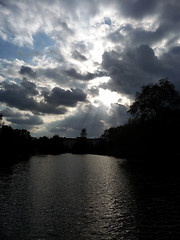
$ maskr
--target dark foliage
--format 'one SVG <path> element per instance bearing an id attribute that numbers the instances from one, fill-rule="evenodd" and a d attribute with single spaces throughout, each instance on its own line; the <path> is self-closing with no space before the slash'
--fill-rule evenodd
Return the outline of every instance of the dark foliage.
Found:
<path id="1" fill-rule="evenodd" d="M 42 137 L 38 139 L 34 138 L 32 138 L 30 134 L 31 133 L 26 130 L 14 129 L 13 128 L 9 126 L 3 125 L 1 129 L 0 130 L 0 152 L 1 154 L 0 165 L 10 165 L 19 161 L 26 158 L 28 156 L 35 154 L 59 154 L 65 152 L 65 148 L 61 138 L 60 137 L 56 135 L 52 138 Z"/>
<path id="2" fill-rule="evenodd" d="M 9 126 L 3 125 L 1 129 L 0 130 L 0 147 L 1 159 L 0 164 L 11 164 L 15 162 L 23 156 L 31 153 L 33 148 L 32 143 L 32 139 L 30 133 L 26 130 L 22 129 L 22 130 L 17 129 L 13 129 Z"/>
<path id="3" fill-rule="evenodd" d="M 57 154 L 64 153 L 65 151 L 65 147 L 62 140 L 63 139 L 58 136 L 59 135 L 55 135 L 51 138 L 49 138 L 45 136 L 38 139 L 34 139 L 34 149 L 36 149 L 36 153 L 41 154 Z"/>
<path id="4" fill-rule="evenodd" d="M 85 128 L 82 129 L 80 134 L 81 138 L 86 138 L 87 136 L 87 132 Z"/>
<path id="5" fill-rule="evenodd" d="M 72 153 L 82 154 L 91 153 L 92 153 L 94 149 L 93 150 L 93 146 L 92 144 L 87 138 L 87 132 L 85 128 L 84 128 L 81 130 L 80 137 L 78 137 L 72 147 Z"/>
<path id="6" fill-rule="evenodd" d="M 118 156 L 129 158 L 148 158 L 153 160 L 155 156 L 160 159 L 165 157 L 170 158 L 177 158 L 180 156 L 180 152 L 178 144 L 178 139 L 180 135 L 180 107 L 179 109 L 180 98 L 179 93 L 175 90 L 173 85 L 166 79 L 160 80 L 158 84 L 143 86 L 141 92 L 137 93 L 134 103 L 130 107 L 129 113 L 131 113 L 132 117 L 126 125 L 106 130 L 102 136 L 102 140 L 104 145 L 104 153 L 107 154 Z"/>
<path id="7" fill-rule="evenodd" d="M 167 117 L 167 113 L 172 111 L 175 110 L 179 109 L 180 103 L 180 98 L 179 94 L 175 89 L 173 84 L 171 83 L 166 79 L 162 79 L 156 84 L 151 84 L 142 87 L 141 92 L 137 92 L 136 95 L 134 103 L 130 106 L 130 108 L 128 112 L 133 116 L 133 118 L 139 121 L 143 121 L 156 118 L 160 118 L 165 114 Z"/>

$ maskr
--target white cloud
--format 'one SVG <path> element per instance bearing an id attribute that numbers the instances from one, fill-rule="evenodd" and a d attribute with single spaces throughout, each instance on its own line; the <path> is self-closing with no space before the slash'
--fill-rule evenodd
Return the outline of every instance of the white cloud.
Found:
<path id="1" fill-rule="evenodd" d="M 12 60 L 12 61 L 4 59 L 0 59 L 0 72 L 6 79 L 9 78 L 13 79 L 14 78 L 19 78 L 19 70 L 20 68 L 24 63 L 25 62 L 17 59 Z"/>
<path id="2" fill-rule="evenodd" d="M 66 92 L 70 89 L 80 89 L 87 94 L 88 105 L 82 102 L 73 108 L 67 108 L 63 115 L 57 116 L 42 104 L 44 124 L 37 125 L 39 131 L 49 132 L 51 127 L 59 131 L 67 129 L 68 134 L 77 134 L 82 123 L 86 120 L 88 124 L 92 123 L 94 117 L 97 122 L 91 134 L 100 133 L 105 127 L 123 123 L 127 119 L 126 110 L 130 100 L 137 90 L 144 84 L 157 81 L 162 77 L 168 77 L 176 86 L 180 86 L 179 81 L 180 73 L 178 65 L 180 54 L 179 50 L 180 4 L 178 0 L 171 1 L 167 0 L 152 1 L 144 0 L 133 1 L 115 0 L 111 1 L 105 0 L 31 0 L 22 1 L 6 0 L 1 0 L 0 15 L 1 26 L 0 31 L 0 62 L 0 82 L 21 86 L 23 77 L 35 85 L 39 95 L 33 97 L 36 102 L 44 101 L 44 93 L 49 91 L 49 96 L 55 96 L 50 92 L 56 87 Z M 32 118 L 32 111 L 29 111 L 26 123 L 31 120 L 38 122 L 38 118 Z M 21 75 L 19 71 L 23 65 L 25 67 Z M 77 125 L 73 122 L 78 120 L 81 124 Z M 40 109 L 36 106 L 28 109 Z M 48 122 L 55 118 L 53 124 Z M 34 133 L 38 129 L 34 127 Z M 49 112 L 48 116 L 44 112 Z M 112 120 L 108 120 L 110 115 Z"/>

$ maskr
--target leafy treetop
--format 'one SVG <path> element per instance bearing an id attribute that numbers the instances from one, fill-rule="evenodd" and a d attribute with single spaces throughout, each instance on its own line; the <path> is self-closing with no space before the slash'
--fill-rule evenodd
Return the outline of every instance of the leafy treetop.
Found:
<path id="1" fill-rule="evenodd" d="M 166 79 L 160 79 L 158 83 L 154 84 L 150 84 L 142 87 L 141 92 L 137 92 L 136 95 L 134 103 L 130 106 L 130 108 L 128 112 L 132 115 L 135 120 L 140 120 L 142 121 L 160 117 L 163 113 L 164 112 L 171 111 L 177 109 L 179 109 L 180 100 L 180 96 L 178 92 L 175 89 L 174 85 L 171 83 Z"/>
<path id="2" fill-rule="evenodd" d="M 86 138 L 87 136 L 87 132 L 85 128 L 82 129 L 80 134 L 81 138 Z"/>

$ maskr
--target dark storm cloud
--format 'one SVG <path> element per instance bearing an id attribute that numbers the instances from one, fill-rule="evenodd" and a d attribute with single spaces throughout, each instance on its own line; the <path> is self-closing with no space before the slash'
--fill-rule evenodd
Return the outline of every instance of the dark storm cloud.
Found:
<path id="1" fill-rule="evenodd" d="M 25 78 L 22 79 L 24 80 L 22 80 L 20 85 L 14 84 L 9 84 L 5 82 L 2 82 L 1 85 L 1 93 L 3 93 L 3 91 L 7 91 L 8 96 L 9 95 L 12 94 L 13 96 L 13 92 L 15 95 L 25 96 L 29 97 L 30 96 L 37 96 L 39 93 L 36 88 L 36 85 L 33 83 L 29 81 Z"/>
<path id="2" fill-rule="evenodd" d="M 154 31 L 149 31 L 142 28 L 137 28 L 129 27 L 127 31 L 129 40 L 130 43 L 131 41 L 131 44 L 136 45 L 147 44 L 151 45 L 159 42 L 163 39 L 169 34 L 167 30 L 160 26 Z"/>
<path id="3" fill-rule="evenodd" d="M 97 71 L 93 73 L 89 72 L 84 73 L 80 73 L 78 70 L 73 67 L 74 68 L 69 68 L 65 69 L 62 67 L 56 67 L 58 68 L 54 68 L 38 69 L 37 72 L 38 78 L 45 77 L 49 79 L 51 79 L 62 86 L 66 86 L 69 87 L 70 85 L 74 87 L 80 86 L 79 87 L 81 88 L 82 83 L 87 84 L 89 80 L 90 81 L 98 77 L 101 77 L 106 76 L 106 72 L 102 71 Z"/>
<path id="4" fill-rule="evenodd" d="M 133 94 L 135 89 L 138 87 L 140 80 L 139 78 L 142 77 L 142 71 L 136 68 L 134 63 L 132 61 L 128 62 L 128 63 L 123 60 L 125 59 L 119 60 L 119 55 L 115 52 L 113 51 L 111 52 L 105 52 L 103 56 L 103 63 L 102 61 L 103 68 L 107 70 L 111 79 L 109 81 L 107 84 L 103 84 L 104 88 L 111 89 L 114 91 L 118 91 L 122 93 Z"/>
<path id="5" fill-rule="evenodd" d="M 0 0 L 0 5 L 5 6 L 6 1 L 4 0 Z"/>
<path id="6" fill-rule="evenodd" d="M 23 79 L 23 81 L 21 83 L 22 88 L 26 91 L 27 97 L 28 95 L 35 96 L 39 94 L 39 93 L 36 88 L 36 85 L 34 83 L 30 82 L 25 79 Z"/>
<path id="7" fill-rule="evenodd" d="M 128 94 L 133 96 L 140 89 L 142 85 L 145 85 L 149 83 L 153 83 L 158 81 L 159 79 L 167 77 L 175 86 L 180 91 L 180 81 L 179 83 L 180 75 L 180 70 L 179 66 L 180 58 L 180 46 L 170 48 L 169 50 L 158 57 L 155 54 L 152 48 L 147 45 L 142 45 L 139 47 L 133 48 L 129 48 L 120 53 L 117 51 L 105 52 L 103 56 L 103 60 L 102 64 L 103 68 L 107 71 L 111 79 L 107 84 L 102 85 L 103 88 L 109 88 L 113 90 L 119 91 L 121 93 Z"/>
<path id="8" fill-rule="evenodd" d="M 88 72 L 85 74 L 78 73 L 76 69 L 74 68 L 70 68 L 72 69 L 64 70 L 64 73 L 68 75 L 68 76 L 78 80 L 87 80 L 87 81 L 91 80 L 95 78 L 95 74 Z"/>
<path id="9" fill-rule="evenodd" d="M 9 108 L 5 108 L 7 109 L 3 109 L 3 116 L 5 117 L 6 121 L 10 122 L 10 124 L 13 128 L 24 129 L 30 130 L 35 127 L 43 124 L 43 121 L 40 116 L 34 115 L 13 110 Z"/>
<path id="10" fill-rule="evenodd" d="M 123 45 L 125 51 L 115 49 L 114 51 L 104 53 L 102 65 L 108 72 L 111 79 L 107 84 L 103 84 L 103 88 L 110 88 L 126 94 L 134 95 L 135 92 L 139 90 L 142 85 L 157 81 L 161 78 L 168 77 L 171 82 L 180 90 L 180 85 L 179 81 L 180 75 L 179 67 L 180 55 L 178 42 L 180 37 L 179 29 L 180 27 L 180 1 L 175 0 L 173 1 L 141 1 L 116 1 L 116 4 L 122 7 L 119 11 L 123 13 L 125 17 L 135 18 L 137 20 L 150 15 L 154 16 L 156 20 L 154 23 L 152 20 L 152 28 L 146 28 L 141 24 L 140 26 L 131 24 L 125 24 L 119 27 L 118 29 L 107 36 L 111 41 Z M 154 51 L 157 49 L 162 50 L 161 54 L 157 57 Z M 152 46 L 156 46 L 154 50 Z"/>
<path id="11" fill-rule="evenodd" d="M 88 59 L 77 50 L 75 50 L 72 54 L 73 58 L 78 60 L 81 61 L 87 61 Z"/>
<path id="12" fill-rule="evenodd" d="M 70 77 L 72 77 L 74 79 L 86 81 L 94 80 L 92 79 L 99 77 L 106 76 L 106 73 L 104 72 L 98 71 L 94 73 L 86 72 L 88 73 L 83 74 L 79 73 L 75 68 L 71 68 L 71 69 L 64 70 L 64 73 Z"/>
<path id="13" fill-rule="evenodd" d="M 24 114 L 20 112 L 16 112 L 11 109 L 7 108 L 3 110 L 3 115 L 7 120 L 13 124 L 20 125 L 20 126 L 22 125 L 26 125 L 30 126 L 39 125 L 43 124 L 43 121 L 40 116 L 27 114 L 28 113 Z"/>
<path id="14" fill-rule="evenodd" d="M 153 14 L 156 9 L 158 1 L 156 0 L 150 0 L 152 1 L 146 0 L 129 0 L 125 1 L 121 0 L 122 1 L 116 1 L 119 6 L 119 10 L 121 14 L 122 14 L 126 17 L 137 18 L 135 19 L 140 19 L 146 16 Z"/>
<path id="15" fill-rule="evenodd" d="M 53 104 L 46 103 L 42 101 L 39 102 L 35 100 L 34 96 L 38 96 L 38 92 L 36 89 L 36 85 L 33 83 L 29 82 L 25 79 L 24 78 L 21 84 L 22 85 L 13 84 L 9 84 L 3 81 L 0 85 L 0 102 L 6 103 L 8 106 L 15 107 L 21 110 L 25 110 L 30 111 L 37 114 L 43 113 L 54 114 L 63 114 L 67 111 L 64 107 L 60 108 L 58 108 L 52 105 Z"/>
<path id="16" fill-rule="evenodd" d="M 178 45 L 177 47 L 173 47 L 167 52 L 161 55 L 160 58 L 159 58 L 163 66 L 163 71 L 165 76 L 169 78 L 169 79 L 176 87 L 180 92 L 180 80 L 179 82 L 180 76 L 180 70 L 179 66 L 180 60 L 180 48 Z"/>
<path id="17" fill-rule="evenodd" d="M 85 102 L 86 100 L 86 94 L 80 89 L 76 89 L 66 90 L 56 87 L 55 88 L 54 87 L 50 93 L 46 93 L 44 94 L 44 98 L 46 102 L 55 106 L 60 106 L 58 105 L 65 106 L 74 107 L 76 106 L 78 102 Z"/>
<path id="18" fill-rule="evenodd" d="M 36 72 L 32 70 L 32 68 L 25 66 L 21 66 L 21 68 L 19 72 L 20 74 L 28 76 L 32 78 L 36 78 Z"/>
<path id="19" fill-rule="evenodd" d="M 136 48 L 126 49 L 121 53 L 115 51 L 107 52 L 103 53 L 103 60 L 102 64 L 103 68 L 107 71 L 111 79 L 108 83 L 107 87 L 125 94 L 134 94 L 142 85 L 152 81 L 154 77 L 158 77 L 163 73 L 163 69 L 162 64 L 154 53 L 154 51 L 147 45 L 142 45 Z"/>
<path id="20" fill-rule="evenodd" d="M 9 121 L 14 124 L 19 125 L 23 125 L 30 126 L 39 125 L 43 124 L 43 123 L 42 119 L 38 116 L 34 115 L 34 116 L 27 114 L 26 114 L 25 118 L 8 118 L 8 122 Z"/>
<path id="21" fill-rule="evenodd" d="M 38 69 L 37 73 L 39 74 L 37 75 L 41 77 L 44 76 L 48 78 L 52 79 L 58 82 L 61 81 L 59 82 L 64 82 L 65 80 L 65 83 L 67 79 L 64 79 L 64 77 L 63 73 L 62 73 L 60 68 L 48 68 L 44 69 Z"/>
<path id="22" fill-rule="evenodd" d="M 160 63 L 152 48 L 151 48 L 147 45 L 141 45 L 141 46 L 137 48 L 133 51 L 127 51 L 126 53 L 125 60 L 129 61 L 130 63 L 131 59 L 132 59 L 138 68 L 140 68 L 144 71 L 149 74 L 151 73 L 155 73 L 160 72 L 158 71 L 162 69 L 161 68 Z"/>
<path id="23" fill-rule="evenodd" d="M 9 108 L 7 108 L 3 109 L 2 113 L 3 111 L 3 116 L 7 118 L 22 118 L 23 116 L 24 115 L 20 112 L 17 112 L 16 110 L 16 112 Z"/>
<path id="24" fill-rule="evenodd" d="M 171 1 L 167 0 L 161 1 L 152 0 L 154 1 L 142 0 L 133 1 L 130 0 L 128 1 L 115 1 L 115 4 L 119 10 L 119 14 L 124 16 L 124 18 L 128 17 L 137 20 L 135 21 L 141 21 L 141 18 L 145 17 L 146 18 L 144 22 L 139 22 L 140 26 L 136 23 L 125 23 L 113 32 L 106 36 L 112 41 L 121 43 L 125 46 L 139 46 L 142 44 L 147 44 L 151 46 L 158 43 L 161 44 L 161 41 L 165 40 L 167 45 L 164 47 L 168 48 L 173 46 L 173 44 L 177 44 L 177 40 L 178 40 L 180 36 L 179 32 L 180 24 L 180 4 L 179 0 L 175 0 Z M 148 24 L 145 22 L 148 21 Z"/>
<path id="25" fill-rule="evenodd" d="M 149 31 L 144 29 L 143 27 L 134 28 L 131 24 L 126 24 L 128 25 L 123 25 L 118 29 L 107 36 L 107 38 L 116 43 L 122 43 L 126 46 L 127 44 L 131 46 L 131 45 L 136 46 L 141 46 L 139 45 L 145 44 L 152 45 L 159 42 L 167 36 L 169 35 L 169 33 L 166 28 L 162 27 L 158 27 L 155 31 L 149 30 Z M 123 34 L 124 32 L 125 36 Z"/>
<path id="26" fill-rule="evenodd" d="M 164 0 L 166 1 L 161 1 L 161 11 L 159 13 L 160 17 L 159 21 L 164 23 L 168 24 L 168 28 L 169 30 L 169 26 L 173 24 L 171 23 L 177 23 L 174 26 L 175 29 L 179 24 L 180 18 L 180 10 L 179 12 L 180 6 L 180 1 L 178 0 L 168 1 L 170 0 Z"/>

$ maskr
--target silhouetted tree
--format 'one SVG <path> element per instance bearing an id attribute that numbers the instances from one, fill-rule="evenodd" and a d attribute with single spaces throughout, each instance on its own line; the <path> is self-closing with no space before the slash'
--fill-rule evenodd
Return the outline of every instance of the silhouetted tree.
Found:
<path id="1" fill-rule="evenodd" d="M 80 134 L 81 138 L 86 138 L 87 137 L 87 133 L 86 128 L 84 128 L 82 129 Z"/>
<path id="2" fill-rule="evenodd" d="M 130 106 L 130 108 L 128 112 L 132 115 L 135 120 L 140 120 L 142 121 L 160 117 L 164 112 L 171 111 L 177 109 L 178 109 L 180 102 L 180 98 L 179 94 L 175 89 L 173 84 L 171 83 L 166 79 L 162 79 L 156 84 L 151 84 L 144 86 L 141 88 L 141 92 L 137 92 L 136 95 L 134 103 Z"/>
<path id="3" fill-rule="evenodd" d="M 130 107 L 129 112 L 133 117 L 131 121 L 124 125 L 106 130 L 101 137 L 99 146 L 100 150 L 103 154 L 108 154 L 122 157 L 137 158 L 139 159 L 158 155 L 160 160 L 166 157 L 176 157 L 180 156 L 180 152 L 177 139 L 179 138 L 180 132 L 180 97 L 179 92 L 176 91 L 173 84 L 166 79 L 162 79 L 156 84 L 151 84 L 142 87 L 141 92 L 137 93 L 134 103 Z"/>
<path id="4" fill-rule="evenodd" d="M 84 128 L 81 130 L 80 137 L 78 137 L 76 142 L 75 143 L 72 148 L 72 152 L 74 153 L 78 153 L 82 154 L 90 152 L 89 151 L 89 147 L 90 147 L 88 143 L 87 136 L 87 132 L 85 128 Z"/>
<path id="5" fill-rule="evenodd" d="M 10 165 L 17 162 L 17 161 L 25 159 L 28 156 L 33 152 L 32 138 L 30 134 L 27 130 L 21 129 L 13 129 L 12 127 L 5 125 L 3 125 L 0 132 L 0 149 L 1 155 L 0 164 Z"/>

